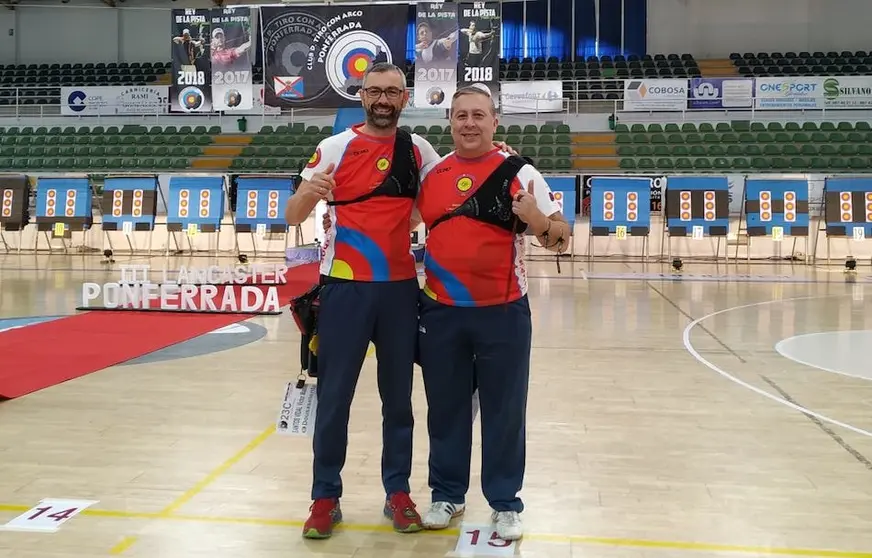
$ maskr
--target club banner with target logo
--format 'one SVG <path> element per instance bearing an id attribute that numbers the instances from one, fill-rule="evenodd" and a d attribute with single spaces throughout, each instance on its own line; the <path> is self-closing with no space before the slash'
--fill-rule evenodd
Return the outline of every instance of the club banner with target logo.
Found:
<path id="1" fill-rule="evenodd" d="M 37 181 L 36 212 L 36 220 L 38 231 L 51 232 L 58 237 L 71 238 L 71 231 L 83 231 L 89 229 L 93 223 L 92 204 L 92 191 L 89 179 L 85 177 L 39 177 Z"/>
<path id="2" fill-rule="evenodd" d="M 237 198 L 236 229 L 237 233 L 285 233 L 289 229 L 284 217 L 284 209 L 293 191 L 294 181 L 293 177 L 286 175 L 239 175 L 237 179 Z"/>
<path id="3" fill-rule="evenodd" d="M 211 69 L 211 59 L 209 47 L 211 36 L 211 9 L 171 9 L 171 41 L 172 71 L 170 92 L 171 112 L 212 112 Z"/>
<path id="4" fill-rule="evenodd" d="M 223 111 L 251 110 L 253 107 L 255 90 L 253 86 L 252 65 L 254 60 L 252 31 L 255 11 L 250 8 L 236 7 L 236 8 L 211 9 L 211 24 L 209 49 L 211 65 L 211 85 L 213 106 L 214 110 Z"/>
<path id="5" fill-rule="evenodd" d="M 260 12 L 264 58 L 264 99 L 266 105 L 285 108 L 302 107 L 325 108 L 340 108 L 360 106 L 359 92 L 363 84 L 363 75 L 369 67 L 380 62 L 394 63 L 403 69 L 405 58 L 407 15 L 404 5 L 359 5 L 347 7 L 334 6 L 262 7 Z"/>
<path id="6" fill-rule="evenodd" d="M 499 65 L 501 38 L 501 4 L 497 2 L 486 2 L 481 1 L 461 3 L 459 8 L 458 69 L 458 86 L 474 85 L 490 91 L 492 97 L 497 105 L 499 100 Z"/>
<path id="7" fill-rule="evenodd" d="M 154 229 L 155 218 L 157 211 L 157 194 L 159 182 L 155 174 L 145 176 L 106 176 L 104 183 L 102 202 L 103 215 L 102 220 L 102 228 L 106 231 L 116 231 L 120 230 L 128 234 L 135 231 L 150 231 Z"/>
<path id="8" fill-rule="evenodd" d="M 30 183 L 26 175 L 7 175 L 0 177 L 0 227 L 7 231 L 20 231 L 29 223 L 29 213 L 28 209 L 31 190 Z"/>
<path id="9" fill-rule="evenodd" d="M 872 178 L 866 177 L 828 177 L 825 184 L 825 201 L 826 231 L 828 236 L 841 237 L 852 237 L 856 240 L 865 240 L 872 237 Z"/>
<path id="10" fill-rule="evenodd" d="M 414 97 L 415 106 L 421 108 L 449 108 L 454 94 L 457 88 L 458 51 L 458 43 L 460 32 L 458 25 L 458 5 L 450 3 L 438 3 L 421 2 L 416 5 Z"/>

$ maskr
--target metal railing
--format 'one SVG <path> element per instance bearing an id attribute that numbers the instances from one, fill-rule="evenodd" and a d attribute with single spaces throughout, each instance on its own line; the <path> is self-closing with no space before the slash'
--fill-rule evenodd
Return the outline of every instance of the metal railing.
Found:
<path id="1" fill-rule="evenodd" d="M 271 107 L 259 111 L 255 110 L 226 112 L 222 113 L 218 111 L 191 113 L 170 112 L 170 103 L 152 104 L 135 107 L 109 103 L 89 107 L 78 114 L 64 114 L 63 108 L 67 103 L 67 99 L 61 99 L 60 88 L 35 86 L 5 87 L 0 86 L 0 118 L 93 117 L 139 117 L 159 119 L 168 117 L 193 116 L 231 117 L 235 119 L 241 116 L 287 117 L 295 113 L 317 111 L 326 111 L 325 115 L 335 113 L 335 109 L 323 109 L 283 108 L 278 111 Z M 620 109 L 620 99 L 623 95 L 623 80 L 611 79 L 589 79 L 583 80 L 562 81 L 563 108 L 562 113 L 609 113 Z M 147 85 L 151 88 L 170 87 L 165 85 Z M 530 111 L 522 114 L 536 114 L 535 105 Z M 517 108 L 530 108 L 527 103 Z M 517 81 L 503 83 L 526 83 Z M 609 96 L 618 97 L 613 99 L 605 98 Z M 603 98 L 589 98 L 595 96 Z"/>

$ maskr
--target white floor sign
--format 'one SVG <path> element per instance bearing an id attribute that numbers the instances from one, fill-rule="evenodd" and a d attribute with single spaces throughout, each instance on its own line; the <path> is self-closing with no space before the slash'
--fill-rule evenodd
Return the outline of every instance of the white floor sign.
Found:
<path id="1" fill-rule="evenodd" d="M 7 530 L 44 532 L 50 533 L 55 532 L 65 523 L 89 507 L 97 503 L 96 501 L 59 499 L 43 499 L 32 509 L 13 519 L 3 527 Z"/>
<path id="2" fill-rule="evenodd" d="M 516 541 L 504 541 L 498 537 L 493 524 L 483 525 L 463 523 L 460 527 L 460 533 L 454 553 L 459 556 L 514 556 L 517 546 Z"/>

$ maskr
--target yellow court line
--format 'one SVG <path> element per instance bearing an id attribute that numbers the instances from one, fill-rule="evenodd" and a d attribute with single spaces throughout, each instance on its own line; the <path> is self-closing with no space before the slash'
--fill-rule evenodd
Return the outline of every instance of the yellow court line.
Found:
<path id="1" fill-rule="evenodd" d="M 560 543 L 570 543 L 629 548 L 633 547 L 705 552 L 717 552 L 739 554 L 753 554 L 773 556 L 799 556 L 830 558 L 872 558 L 872 552 L 819 549 L 735 545 L 673 540 L 658 540 L 554 534 L 525 533 L 524 540 Z M 132 512 L 92 509 L 87 509 L 82 512 L 83 516 L 134 519 L 143 519 L 178 522 L 190 522 L 300 528 L 304 522 L 300 520 L 187 515 L 167 515 L 163 513 Z M 337 532 L 346 531 L 373 533 L 378 532 L 393 533 L 392 527 L 384 524 L 358 524 L 344 523 L 337 526 Z M 439 531 L 423 531 L 422 535 L 429 536 L 458 537 L 459 529 L 446 529 Z M 0 511 L 20 512 L 29 510 L 32 506 L 0 504 Z M 135 542 L 135 538 L 127 537 L 122 543 L 132 538 L 127 548 Z"/>
<path id="2" fill-rule="evenodd" d="M 110 550 L 110 554 L 115 555 L 119 555 L 123 553 L 133 545 L 137 541 L 136 537 L 125 537 L 114 547 Z"/>
<path id="3" fill-rule="evenodd" d="M 259 446 L 275 432 L 276 426 L 273 424 L 266 428 L 261 434 L 230 458 L 220 465 L 202 480 L 179 497 L 162 511 L 161 515 L 166 516 L 174 514 L 179 509 L 221 476 L 248 454 Z"/>

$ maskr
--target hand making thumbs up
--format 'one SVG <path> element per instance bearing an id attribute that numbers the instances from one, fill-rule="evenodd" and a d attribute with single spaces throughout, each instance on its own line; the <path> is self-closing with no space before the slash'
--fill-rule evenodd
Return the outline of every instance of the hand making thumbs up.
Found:
<path id="1" fill-rule="evenodd" d="M 302 193 L 326 200 L 329 194 L 336 186 L 333 174 L 336 165 L 332 163 L 322 172 L 318 172 L 314 173 L 310 180 L 303 182 L 298 190 Z"/>
<path id="2" fill-rule="evenodd" d="M 539 221 L 544 216 L 537 206 L 534 189 L 534 181 L 530 179 L 526 190 L 519 190 L 515 196 L 512 206 L 513 213 L 524 222 L 532 225 L 535 221 Z"/>

